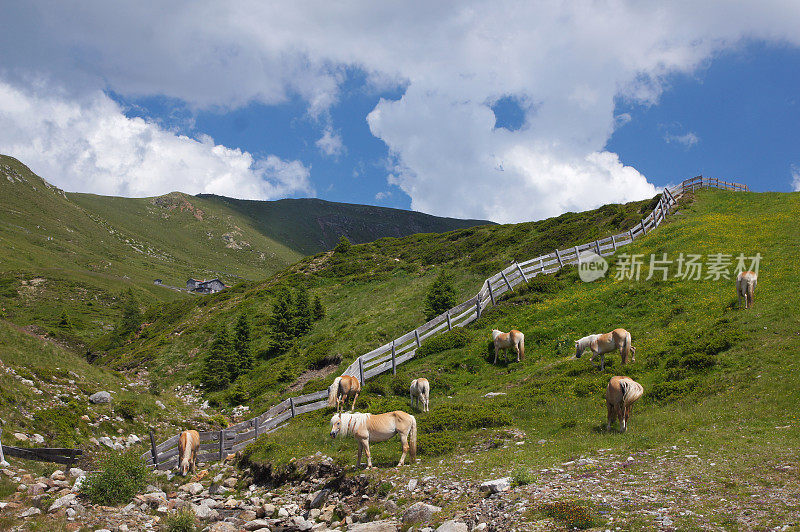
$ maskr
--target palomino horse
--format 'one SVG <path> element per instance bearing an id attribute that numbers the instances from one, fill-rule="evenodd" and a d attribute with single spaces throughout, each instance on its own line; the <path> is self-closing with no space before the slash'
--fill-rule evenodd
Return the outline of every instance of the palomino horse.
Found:
<path id="1" fill-rule="evenodd" d="M 608 417 L 607 430 L 610 430 L 611 424 L 615 418 L 618 420 L 622 433 L 626 431 L 629 418 L 633 403 L 637 401 L 643 394 L 643 386 L 627 376 L 613 376 L 610 381 L 607 388 L 606 397 L 608 412 Z"/>
<path id="2" fill-rule="evenodd" d="M 745 299 L 745 309 L 748 309 L 752 307 L 754 302 L 754 293 L 757 283 L 757 274 L 752 271 L 743 271 L 738 274 L 736 282 L 739 305 L 740 309 L 742 304 L 742 299 Z"/>
<path id="3" fill-rule="evenodd" d="M 425 378 L 418 378 L 411 382 L 410 389 L 411 404 L 413 408 L 416 399 L 416 406 L 419 410 L 421 399 L 422 405 L 422 409 L 425 413 L 429 411 L 429 402 L 430 386 L 429 381 Z"/>
<path id="4" fill-rule="evenodd" d="M 336 406 L 338 413 L 343 405 L 346 407 L 346 402 L 348 398 L 352 397 L 353 399 L 350 411 L 352 412 L 357 398 L 361 390 L 361 384 L 358 378 L 346 374 L 336 378 L 328 390 L 328 406 Z"/>
<path id="5" fill-rule="evenodd" d="M 181 433 L 179 437 L 178 447 L 179 465 L 179 472 L 185 477 L 190 470 L 194 474 L 196 471 L 197 453 L 199 449 L 200 441 L 200 437 L 198 431 L 194 430 L 186 430 Z"/>
<path id="6" fill-rule="evenodd" d="M 601 358 L 600 371 L 604 370 L 604 355 L 618 349 L 621 355 L 623 364 L 627 364 L 629 355 L 631 359 L 631 362 L 635 362 L 635 349 L 631 344 L 631 336 L 629 332 L 621 328 L 617 328 L 611 332 L 604 334 L 598 334 L 586 336 L 575 342 L 576 350 L 575 357 L 579 359 L 586 349 L 591 349 L 592 353 L 592 362 L 598 354 Z"/>
<path id="7" fill-rule="evenodd" d="M 516 361 L 519 362 L 524 358 L 524 334 L 517 330 L 513 329 L 508 333 L 504 333 L 496 329 L 494 329 L 491 333 L 494 345 L 495 353 L 493 364 L 497 364 L 497 359 L 500 349 L 505 349 L 512 348 L 516 351 L 517 357 Z"/>
<path id="8" fill-rule="evenodd" d="M 331 419 L 331 437 L 343 436 L 353 436 L 359 443 L 357 467 L 360 467 L 362 451 L 366 452 L 368 468 L 372 468 L 371 456 L 369 442 L 382 442 L 390 439 L 396 434 L 400 435 L 402 446 L 402 454 L 397 467 L 403 466 L 407 452 L 412 463 L 416 457 L 417 424 L 414 416 L 402 411 L 394 411 L 375 415 L 367 413 L 336 413 Z"/>

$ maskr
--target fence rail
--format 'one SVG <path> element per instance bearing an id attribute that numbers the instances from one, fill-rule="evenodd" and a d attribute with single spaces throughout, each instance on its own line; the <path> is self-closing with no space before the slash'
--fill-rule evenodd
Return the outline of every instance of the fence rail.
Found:
<path id="1" fill-rule="evenodd" d="M 58 463 L 72 466 L 83 453 L 81 449 L 63 448 L 22 448 L 13 446 L 5 445 L 0 442 L 0 462 L 5 462 L 5 455 L 29 460 Z M 2 435 L 2 430 L 0 427 L 0 438 Z"/>
<path id="2" fill-rule="evenodd" d="M 456 327 L 462 327 L 479 318 L 488 305 L 494 305 L 499 297 L 538 275 L 555 273 L 565 266 L 579 263 L 582 252 L 591 251 L 602 256 L 608 256 L 659 226 L 677 203 L 678 198 L 687 193 L 704 188 L 717 188 L 736 191 L 750 191 L 746 185 L 698 176 L 664 190 L 653 210 L 632 228 L 626 231 L 564 249 L 521 262 L 515 262 L 486 280 L 475 296 L 427 322 L 419 327 L 357 358 L 342 374 L 357 377 L 362 383 L 373 377 L 389 371 L 396 373 L 397 366 L 413 358 L 423 340 Z M 200 433 L 201 449 L 198 461 L 221 460 L 243 448 L 262 434 L 274 431 L 293 417 L 326 407 L 328 393 L 324 390 L 284 400 L 260 415 L 222 430 Z M 169 470 L 178 464 L 177 435 L 157 445 L 151 432 L 151 449 L 142 455 L 150 467 Z"/>

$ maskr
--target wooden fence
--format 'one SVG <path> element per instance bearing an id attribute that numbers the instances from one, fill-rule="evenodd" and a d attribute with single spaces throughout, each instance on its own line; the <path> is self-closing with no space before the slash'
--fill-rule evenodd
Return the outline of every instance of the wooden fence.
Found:
<path id="1" fill-rule="evenodd" d="M 6 455 L 29 460 L 59 463 L 70 466 L 74 464 L 79 456 L 83 455 L 83 451 L 79 449 L 63 448 L 23 448 L 5 445 L 0 442 L 0 462 L 4 461 Z M 0 429 L 0 438 L 2 435 L 2 429 Z"/>
<path id="2" fill-rule="evenodd" d="M 648 233 L 660 225 L 684 193 L 704 188 L 717 188 L 740 191 L 750 190 L 744 185 L 697 176 L 674 187 L 665 189 L 654 209 L 630 230 L 590 242 L 560 250 L 522 262 L 515 262 L 485 281 L 476 296 L 460 304 L 413 330 L 357 358 L 342 374 L 354 376 L 362 382 L 390 370 L 395 374 L 397 366 L 413 358 L 423 340 L 456 327 L 462 327 L 479 318 L 488 305 L 494 305 L 500 296 L 537 275 L 555 273 L 565 266 L 578 263 L 581 254 L 588 251 L 601 256 L 612 255 L 621 247 Z M 201 432 L 199 461 L 221 460 L 226 456 L 243 448 L 260 435 L 273 431 L 295 416 L 326 407 L 327 401 L 326 390 L 287 399 L 258 416 L 219 431 Z M 150 467 L 170 469 L 176 466 L 178 461 L 178 434 L 157 445 L 151 432 L 151 449 L 142 455 Z"/>

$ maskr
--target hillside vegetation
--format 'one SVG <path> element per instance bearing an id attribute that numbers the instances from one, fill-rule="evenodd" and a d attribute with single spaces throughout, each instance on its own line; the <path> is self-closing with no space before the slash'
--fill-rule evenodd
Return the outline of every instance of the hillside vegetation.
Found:
<path id="1" fill-rule="evenodd" d="M 800 210 L 800 194 L 762 194 L 707 191 L 682 199 L 680 212 L 655 231 L 623 250 L 646 257 L 640 281 L 622 280 L 610 276 L 590 284 L 581 282 L 573 269 L 533 280 L 525 290 L 517 290 L 469 326 L 424 343 L 418 357 L 398 368 L 397 376 L 385 375 L 368 382 L 359 400 L 359 411 L 409 410 L 408 385 L 412 378 L 426 376 L 432 383 L 431 412 L 417 413 L 422 463 L 397 477 L 391 469 L 375 473 L 402 486 L 406 475 L 482 480 L 510 474 L 523 483 L 545 484 L 551 468 L 578 462 L 590 464 L 574 472 L 582 491 L 598 489 L 593 479 L 612 474 L 602 469 L 607 456 L 631 456 L 632 468 L 615 474 L 620 487 L 611 491 L 615 502 L 602 511 L 630 529 L 647 528 L 643 515 L 655 514 L 669 499 L 692 511 L 673 514 L 678 529 L 710 528 L 759 528 L 794 522 L 798 509 L 796 450 L 800 444 L 797 395 L 800 384 L 800 333 L 794 299 L 800 287 L 794 255 L 800 244 L 796 215 Z M 738 311 L 733 279 L 647 279 L 649 254 L 676 260 L 680 254 L 728 254 L 735 256 L 762 254 L 755 309 Z M 327 410 L 309 413 L 251 445 L 246 452 L 248 461 L 278 468 L 292 459 L 321 451 L 348 465 L 355 461 L 354 441 L 330 441 Z M 585 358 L 574 359 L 574 340 L 591 333 L 606 332 L 621 326 L 632 332 L 637 362 L 621 368 L 618 354 L 607 356 L 603 374 Z M 635 407 L 627 435 L 605 432 L 605 387 L 611 375 L 625 374 L 644 384 L 645 396 Z M 517 328 L 526 334 L 526 360 L 491 366 L 488 331 Z M 373 445 L 373 462 L 386 469 L 399 457 L 399 443 Z M 650 494 L 644 499 L 617 496 L 619 488 Z M 598 511 L 603 507 L 597 499 L 588 503 Z M 450 512 L 459 512 L 458 502 L 450 502 Z M 503 395 L 483 397 L 489 391 Z"/>
<path id="2" fill-rule="evenodd" d="M 63 192 L 35 174 L 13 157 L 0 156 L 0 277 L 0 316 L 22 326 L 32 326 L 81 350 L 109 332 L 121 316 L 120 294 L 130 289 L 142 308 L 193 297 L 166 286 L 184 288 L 188 277 L 207 279 L 218 277 L 231 286 L 244 280 L 264 280 L 310 253 L 330 249 L 343 234 L 357 243 L 385 236 L 405 235 L 422 231 L 443 231 L 487 222 L 448 219 L 399 210 L 326 202 L 320 200 L 242 201 L 216 196 L 197 197 L 177 192 L 154 198 L 122 198 Z M 153 280 L 160 278 L 165 286 L 155 286 Z"/>
<path id="3" fill-rule="evenodd" d="M 441 234 L 419 234 L 401 238 L 383 238 L 374 242 L 309 257 L 266 282 L 242 284 L 218 294 L 191 301 L 166 305 L 148 314 L 138 339 L 115 349 L 96 344 L 93 355 L 115 368 L 145 367 L 171 384 L 185 378 L 199 384 L 204 360 L 215 334 L 223 327 L 231 331 L 242 314 L 251 322 L 255 366 L 229 389 L 211 395 L 212 400 L 222 405 L 247 404 L 255 411 L 263 411 L 286 393 L 315 391 L 327 386 L 341 359 L 346 362 L 425 321 L 423 303 L 425 292 L 442 270 L 451 275 L 459 302 L 473 296 L 486 276 L 499 270 L 515 258 L 521 259 L 575 242 L 588 240 L 630 227 L 652 208 L 652 200 L 610 206 L 583 213 L 570 213 L 540 222 L 468 228 Z M 277 295 L 287 291 L 295 297 L 308 290 L 310 298 L 319 297 L 327 311 L 307 332 L 280 350 L 275 348 L 272 320 Z"/>

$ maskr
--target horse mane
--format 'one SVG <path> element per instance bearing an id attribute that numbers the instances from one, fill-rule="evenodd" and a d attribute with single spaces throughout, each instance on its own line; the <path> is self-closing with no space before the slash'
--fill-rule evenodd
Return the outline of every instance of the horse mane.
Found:
<path id="1" fill-rule="evenodd" d="M 588 349 L 589 345 L 596 337 L 601 336 L 598 334 L 594 334 L 583 337 L 577 341 L 577 347 L 583 351 Z"/>
<path id="2" fill-rule="evenodd" d="M 371 414 L 355 412 L 356 413 L 340 413 L 340 429 L 339 436 L 343 437 L 358 432 L 371 416 Z"/>

